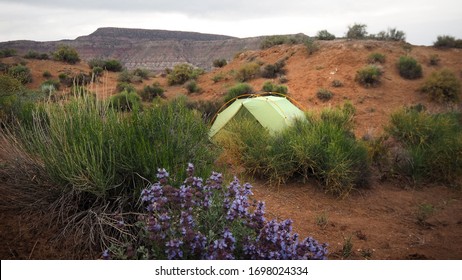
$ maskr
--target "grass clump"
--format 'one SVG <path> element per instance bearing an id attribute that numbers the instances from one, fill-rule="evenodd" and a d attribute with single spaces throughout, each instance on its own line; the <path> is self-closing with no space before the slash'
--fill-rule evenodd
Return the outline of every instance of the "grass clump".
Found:
<path id="1" fill-rule="evenodd" d="M 297 177 L 307 178 L 312 177 L 317 178 L 326 192 L 336 196 L 346 196 L 355 188 L 363 187 L 367 184 L 369 171 L 366 148 L 356 140 L 351 132 L 353 111 L 347 106 L 341 108 L 331 109 L 323 111 L 320 116 L 309 116 L 307 120 L 296 121 L 294 125 L 277 134 L 271 134 L 257 123 L 248 118 L 243 118 L 232 122 L 225 130 L 229 137 L 233 137 L 234 148 L 246 169 L 250 173 L 265 179 L 281 183 Z"/>
<path id="2" fill-rule="evenodd" d="M 362 85 L 366 87 L 374 87 L 380 84 L 380 79 L 383 72 L 381 67 L 380 67 L 376 65 L 368 65 L 358 70 L 355 79 L 358 82 Z"/>
<path id="3" fill-rule="evenodd" d="M 141 109 L 141 97 L 134 91 L 129 91 L 125 90 L 121 92 L 112 96 L 109 101 L 109 106 L 115 110 L 124 112 Z"/>
<path id="4" fill-rule="evenodd" d="M 224 103 L 226 103 L 235 98 L 242 95 L 255 93 L 254 92 L 254 90 L 249 84 L 245 83 L 239 83 L 234 86 L 228 89 L 228 90 L 226 94 L 224 97 Z"/>
<path id="5" fill-rule="evenodd" d="M 235 75 L 235 79 L 240 82 L 245 82 L 255 78 L 259 76 L 260 74 L 260 64 L 256 62 L 251 62 L 245 64 L 239 68 Z"/>
<path id="6" fill-rule="evenodd" d="M 459 80 L 454 73 L 447 69 L 444 69 L 440 71 L 434 72 L 429 76 L 420 90 L 429 96 L 431 100 L 442 103 L 445 102 L 458 102 L 461 90 L 461 84 Z"/>
<path id="7" fill-rule="evenodd" d="M 397 65 L 399 72 L 400 76 L 406 79 L 416 79 L 422 77 L 423 73 L 422 72 L 422 67 L 417 61 L 417 60 L 412 57 L 408 56 L 401 56 L 398 61 Z"/>
<path id="8" fill-rule="evenodd" d="M 270 82 L 271 81 L 267 81 L 263 84 L 262 89 L 262 91 L 267 92 L 272 92 L 277 93 L 284 94 L 284 95 L 288 93 L 288 89 L 287 86 L 281 85 L 276 85 Z"/>
<path id="9" fill-rule="evenodd" d="M 316 94 L 317 98 L 321 100 L 322 101 L 326 101 L 330 100 L 333 96 L 333 93 L 331 91 L 324 88 L 319 88 Z"/>
<path id="10" fill-rule="evenodd" d="M 407 176 L 416 181 L 451 183 L 462 174 L 462 132 L 461 114 L 455 112 L 436 114 L 431 114 L 423 110 L 407 109 L 403 109 L 391 115 L 390 125 L 386 129 L 387 133 L 396 139 L 404 148 L 400 157 L 401 161 L 396 161 L 394 168 L 397 173 Z"/>
<path id="11" fill-rule="evenodd" d="M 381 53 L 373 53 L 368 56 L 367 62 L 370 64 L 378 63 L 381 64 L 385 63 L 385 55 Z"/>

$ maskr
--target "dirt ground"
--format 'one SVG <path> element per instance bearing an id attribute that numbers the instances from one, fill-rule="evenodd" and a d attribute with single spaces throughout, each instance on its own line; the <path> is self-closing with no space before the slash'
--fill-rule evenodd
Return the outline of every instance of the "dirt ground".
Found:
<path id="1" fill-rule="evenodd" d="M 268 218 L 289 219 L 294 220 L 294 228 L 302 237 L 312 236 L 319 241 L 329 243 L 329 259 L 462 259 L 462 191 L 439 185 L 416 186 L 406 181 L 390 180 L 382 181 L 379 172 L 374 170 L 370 188 L 355 192 L 343 199 L 338 199 L 325 194 L 315 181 L 291 182 L 282 186 L 272 186 L 264 182 L 254 181 L 254 198 L 266 202 Z M 306 109 L 315 111 L 326 107 L 341 105 L 347 100 L 356 107 L 355 124 L 355 134 L 359 137 L 380 135 L 392 112 L 403 106 L 422 104 L 434 112 L 448 110 L 448 106 L 431 103 L 418 89 L 431 72 L 447 68 L 462 77 L 462 49 L 439 50 L 432 47 L 409 46 L 399 43 L 386 43 L 374 41 L 336 41 L 332 42 L 319 42 L 319 50 L 309 56 L 302 45 L 278 46 L 262 51 L 250 51 L 239 54 L 226 66 L 207 73 L 199 78 L 198 84 L 202 89 L 201 93 L 187 96 L 194 100 L 211 100 L 221 98 L 228 87 L 236 84 L 231 74 L 249 61 L 258 61 L 264 64 L 286 59 L 288 94 Z M 0 259 L 91 259 L 99 256 L 82 255 L 71 250 L 74 241 L 56 238 L 56 229 L 52 226 L 41 226 L 34 221 L 45 216 L 38 211 L 26 212 L 21 203 L 13 203 L 8 192 L 16 190 L 18 185 L 34 184 L 34 178 L 27 174 L 10 172 L 16 156 L 6 149 L 0 149 Z M 367 64 L 367 57 L 374 52 L 386 54 L 386 62 L 382 65 L 384 72 L 381 84 L 374 88 L 364 88 L 354 81 L 356 71 Z M 47 70 L 55 77 L 67 67 L 71 71 L 90 71 L 84 63 L 72 66 L 50 61 L 38 61 L 26 60 L 34 75 L 34 82 L 30 87 L 37 88 L 43 80 L 42 73 Z M 396 68 L 396 62 L 399 57 L 406 54 L 414 57 L 422 64 L 424 77 L 417 80 L 406 80 L 400 77 Z M 98 95 L 105 97 L 113 94 L 118 74 L 110 73 L 94 89 Z M 158 76 L 135 86 L 139 88 L 156 81 L 165 86 L 167 98 L 188 94 L 183 87 L 168 87 L 165 78 Z M 324 103 L 315 97 L 318 88 L 327 88 L 334 93 L 334 98 Z M 266 80 L 260 78 L 248 81 L 257 91 Z M 440 61 L 438 66 L 428 65 L 431 55 L 438 55 Z M 341 80 L 343 87 L 333 88 L 331 84 L 333 80 Z M 213 82 L 212 78 L 219 74 L 224 77 L 220 82 Z M 10 64 L 15 59 L 9 58 L 1 61 Z M 450 109 L 461 110 L 460 106 L 454 106 Z"/>

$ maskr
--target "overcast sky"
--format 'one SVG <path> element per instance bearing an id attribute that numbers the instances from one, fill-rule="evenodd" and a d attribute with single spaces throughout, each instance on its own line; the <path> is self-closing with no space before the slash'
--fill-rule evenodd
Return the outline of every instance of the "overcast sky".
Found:
<path id="1" fill-rule="evenodd" d="M 439 35 L 449 35 L 462 39 L 462 0 L 384 0 L 380 1 L 366 0 L 343 1 L 339 0 L 312 1 L 306 0 L 261 0 L 257 1 L 247 0 L 90 0 L 0 0 L 0 42 L 20 39 L 44 41 L 67 39 L 74 39 L 79 36 L 90 34 L 99 27 L 118 27 L 191 31 L 227 35 L 238 37 L 248 37 L 264 35 L 303 33 L 314 37 L 319 30 L 327 30 L 338 37 L 344 36 L 349 26 L 357 23 L 366 24 L 368 32 L 374 34 L 389 28 L 395 28 L 405 32 L 407 41 L 416 45 L 431 45 Z"/>

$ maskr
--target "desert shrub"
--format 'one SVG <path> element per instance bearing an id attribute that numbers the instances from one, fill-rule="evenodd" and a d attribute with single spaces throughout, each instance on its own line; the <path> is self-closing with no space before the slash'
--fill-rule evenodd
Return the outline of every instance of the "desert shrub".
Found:
<path id="1" fill-rule="evenodd" d="M 106 61 L 100 58 L 93 58 L 87 61 L 88 65 L 92 70 L 95 67 L 100 67 L 104 69 Z"/>
<path id="2" fill-rule="evenodd" d="M 42 77 L 48 79 L 50 79 L 52 76 L 52 74 L 47 70 L 43 72 Z"/>
<path id="3" fill-rule="evenodd" d="M 299 176 L 317 178 L 321 183 L 325 191 L 336 196 L 345 196 L 353 189 L 367 185 L 369 173 L 367 150 L 360 142 L 356 141 L 350 130 L 352 126 L 352 110 L 348 106 L 342 109 L 332 109 L 322 112 L 321 117 L 309 116 L 307 120 L 299 120 L 292 126 L 280 133 L 271 134 L 257 123 L 247 119 L 239 120 L 227 127 L 238 146 L 239 157 L 248 172 L 257 176 L 277 182 L 283 182 Z"/>
<path id="4" fill-rule="evenodd" d="M 52 80 L 50 79 L 43 82 L 40 87 L 41 92 L 45 94 L 49 97 L 50 96 L 60 88 L 60 82 L 56 80 Z"/>
<path id="5" fill-rule="evenodd" d="M 373 53 L 368 56 L 367 62 L 371 64 L 378 63 L 382 64 L 385 63 L 385 55 L 381 53 Z"/>
<path id="6" fill-rule="evenodd" d="M 123 70 L 125 71 L 120 72 L 117 80 L 120 82 L 131 83 L 133 78 L 133 74 L 129 71 L 127 70 Z"/>
<path id="7" fill-rule="evenodd" d="M 318 44 L 316 43 L 314 39 L 310 38 L 306 38 L 303 43 L 304 43 L 305 46 L 309 55 L 310 55 L 317 51 L 319 48 Z"/>
<path id="8" fill-rule="evenodd" d="M 198 100 L 196 101 L 188 101 L 186 104 L 187 108 L 194 110 L 196 110 L 201 113 L 203 119 L 207 124 L 212 119 L 221 107 L 223 103 L 218 100 Z"/>
<path id="9" fill-rule="evenodd" d="M 286 72 L 284 68 L 285 66 L 285 59 L 281 59 L 274 64 L 268 64 L 264 66 L 262 71 L 261 72 L 261 76 L 265 78 L 269 78 L 270 79 L 275 78 L 281 75 L 284 75 Z"/>
<path id="10" fill-rule="evenodd" d="M 199 75 L 203 74 L 203 70 L 201 69 L 195 69 L 192 65 L 188 64 L 178 64 L 174 66 L 174 67 L 167 75 L 167 80 L 169 85 L 181 85 L 185 83 L 190 80 L 196 79 Z"/>
<path id="11" fill-rule="evenodd" d="M 366 87 L 372 87 L 376 86 L 380 84 L 380 78 L 382 74 L 382 68 L 376 65 L 368 65 L 364 67 L 357 71 L 355 79 L 358 82 L 362 85 Z"/>
<path id="12" fill-rule="evenodd" d="M 108 202 L 115 201 L 116 204 L 125 200 L 130 200 L 130 210 L 134 209 L 138 199 L 133 197 L 134 193 L 140 193 L 146 179 L 153 182 L 156 178 L 157 168 L 161 166 L 168 166 L 180 176 L 185 175 L 184 164 L 190 161 L 198 162 L 201 167 L 197 174 L 210 172 L 213 159 L 213 150 L 208 139 L 208 129 L 199 116 L 185 107 L 184 102 L 177 101 L 147 109 L 143 111 L 135 110 L 130 113 L 121 113 L 108 103 L 83 95 L 64 103 L 48 103 L 44 105 L 44 116 L 36 116 L 32 127 L 22 127 L 18 136 L 28 151 L 38 160 L 38 164 L 43 164 L 49 176 L 57 183 L 63 186 L 62 192 L 68 194 L 74 192 L 85 194 L 80 207 L 92 207 L 90 202 L 97 198 Z M 119 104 L 121 105 L 126 101 L 121 100 Z M 44 123 L 42 118 L 47 118 Z"/>
<path id="13" fill-rule="evenodd" d="M 92 75 L 96 76 L 94 77 L 98 77 L 102 76 L 103 72 L 104 72 L 104 68 L 103 68 L 99 66 L 94 66 L 96 67 L 93 67 L 91 71 Z"/>
<path id="14" fill-rule="evenodd" d="M 189 94 L 196 93 L 200 92 L 201 90 L 202 89 L 198 86 L 196 81 L 194 80 L 190 80 L 185 84 L 185 88 L 186 88 Z"/>
<path id="15" fill-rule="evenodd" d="M 432 100 L 439 102 L 455 102 L 459 100 L 461 89 L 461 84 L 459 80 L 454 73 L 447 69 L 443 69 L 443 70 L 432 73 L 427 79 L 424 84 L 421 88 L 421 91 L 427 94 L 430 98 Z"/>
<path id="16" fill-rule="evenodd" d="M 269 81 L 267 81 L 263 84 L 262 89 L 262 91 L 267 92 L 271 92 L 283 94 L 287 94 L 288 93 L 288 89 L 287 86 L 282 85 L 278 85 L 274 84 Z"/>
<path id="17" fill-rule="evenodd" d="M 53 59 L 59 61 L 65 62 L 71 64 L 75 64 L 80 61 L 79 55 L 77 51 L 73 48 L 69 46 L 63 45 L 62 45 L 58 47 L 58 49 L 54 52 L 53 53 Z"/>
<path id="18" fill-rule="evenodd" d="M 224 98 L 224 103 L 226 103 L 231 100 L 241 95 L 250 94 L 252 94 L 254 91 L 252 87 L 248 84 L 244 83 L 239 83 L 234 86 L 228 89 L 226 94 Z"/>
<path id="19" fill-rule="evenodd" d="M 165 98 L 164 92 L 164 90 L 157 81 L 151 85 L 145 86 L 142 91 L 141 93 L 141 97 L 144 101 L 148 101 L 150 102 L 152 101 L 157 97 Z"/>
<path id="20" fill-rule="evenodd" d="M 186 181 L 174 181 L 169 178 L 169 173 L 164 169 L 158 169 L 158 182 L 150 185 L 142 191 L 141 198 L 144 208 L 140 221 L 136 226 L 136 239 L 129 243 L 138 246 L 131 249 L 138 253 L 132 254 L 127 254 L 127 246 L 112 246 L 103 252 L 103 258 L 126 259 L 211 259 L 215 260 L 254 259 L 326 259 L 327 255 L 327 244 L 320 244 L 311 237 L 299 240 L 298 235 L 292 232 L 292 220 L 287 220 L 280 222 L 273 220 L 267 220 L 265 216 L 265 204 L 259 201 L 249 202 L 249 198 L 252 194 L 252 186 L 248 184 L 241 184 L 236 177 L 228 186 L 223 185 L 223 175 L 214 171 L 207 180 L 194 176 L 194 168 L 193 164 L 188 164 Z M 180 184 L 180 188 L 171 187 Z M 120 219 L 113 224 L 120 223 Z"/>
<path id="21" fill-rule="evenodd" d="M 0 97 L 12 95 L 16 93 L 22 89 L 22 85 L 21 81 L 9 75 L 1 74 L 0 75 Z"/>
<path id="22" fill-rule="evenodd" d="M 318 32 L 316 36 L 316 39 L 321 40 L 333 40 L 335 39 L 335 35 L 334 35 L 330 33 L 326 30 L 322 30 L 318 31 Z"/>
<path id="23" fill-rule="evenodd" d="M 261 49 L 267 49 L 274 46 L 279 45 L 285 44 L 289 41 L 288 40 L 287 36 L 283 35 L 273 35 L 275 36 L 271 36 L 265 37 L 260 46 Z"/>
<path id="24" fill-rule="evenodd" d="M 24 58 L 29 59 L 34 59 L 47 60 L 49 59 L 49 55 L 46 53 L 40 53 L 36 51 L 30 50 L 24 55 Z"/>
<path id="25" fill-rule="evenodd" d="M 417 62 L 417 60 L 412 57 L 408 56 L 401 56 L 399 59 L 397 66 L 399 71 L 400 76 L 407 79 L 416 79 L 422 77 L 422 69 L 421 65 Z"/>
<path id="26" fill-rule="evenodd" d="M 116 91 L 120 93 L 121 92 L 125 91 L 130 92 L 135 92 L 136 90 L 135 86 L 132 84 L 128 82 L 118 82 L 116 86 Z"/>
<path id="27" fill-rule="evenodd" d="M 382 31 L 375 35 L 374 34 L 374 38 L 378 40 L 391 41 L 405 41 L 406 37 L 404 32 L 396 29 L 397 28 L 388 28 L 388 30 L 386 31 Z"/>
<path id="28" fill-rule="evenodd" d="M 213 64 L 213 67 L 220 68 L 221 68 L 227 65 L 227 60 L 223 58 L 221 59 L 215 59 L 212 64 Z"/>
<path id="29" fill-rule="evenodd" d="M 3 58 L 15 56 L 17 53 L 18 52 L 14 49 L 4 49 L 0 50 L 0 58 Z"/>
<path id="30" fill-rule="evenodd" d="M 133 73 L 136 76 L 138 76 L 144 80 L 150 79 L 149 78 L 149 70 L 146 69 L 142 69 L 138 68 L 134 70 Z"/>
<path id="31" fill-rule="evenodd" d="M 109 101 L 109 106 L 114 109 L 118 111 L 126 111 L 139 110 L 141 107 L 141 99 L 139 95 L 134 91 L 123 91 L 119 93 L 112 96 Z"/>
<path id="32" fill-rule="evenodd" d="M 387 133 L 395 138 L 403 145 L 404 149 L 399 156 L 399 160 L 395 160 L 394 170 L 399 174 L 410 177 L 417 182 L 441 182 L 451 184 L 462 174 L 462 157 L 460 157 L 462 150 L 462 126 L 460 113 L 450 112 L 452 113 L 431 114 L 425 111 L 421 111 L 409 109 L 403 109 L 391 115 L 390 124 L 386 128 Z"/>
<path id="33" fill-rule="evenodd" d="M 430 54 L 429 63 L 432 66 L 437 66 L 439 64 L 440 60 L 439 56 L 436 54 L 432 54 L 431 56 Z"/>
<path id="34" fill-rule="evenodd" d="M 368 34 L 366 30 L 367 26 L 366 24 L 360 24 L 356 23 L 351 26 L 348 26 L 348 30 L 346 34 L 346 37 L 349 39 L 365 39 L 367 35 Z"/>
<path id="35" fill-rule="evenodd" d="M 224 74 L 221 72 L 217 74 L 212 77 L 212 81 L 215 83 L 222 81 L 224 78 L 225 80 L 225 74 Z"/>
<path id="36" fill-rule="evenodd" d="M 113 59 L 112 59 L 105 61 L 104 66 L 105 67 L 102 67 L 108 71 L 115 72 L 119 72 L 123 70 L 123 66 L 121 62 L 119 60 Z"/>
<path id="37" fill-rule="evenodd" d="M 343 83 L 339 80 L 336 79 L 332 81 L 331 85 L 334 87 L 342 87 L 343 85 Z"/>
<path id="38" fill-rule="evenodd" d="M 258 63 L 254 62 L 250 62 L 245 64 L 239 68 L 235 75 L 236 80 L 240 82 L 245 82 L 255 78 L 260 74 L 260 66 Z"/>
<path id="39" fill-rule="evenodd" d="M 323 101 L 327 101 L 331 99 L 333 97 L 333 93 L 331 91 L 324 88 L 319 88 L 316 94 L 317 98 Z"/>
<path id="40" fill-rule="evenodd" d="M 462 40 L 460 39 L 456 39 L 455 37 L 447 35 L 441 35 L 437 37 L 437 41 L 435 41 L 433 45 L 434 47 L 443 48 L 462 48 Z"/>
<path id="41" fill-rule="evenodd" d="M 27 66 L 19 65 L 15 65 L 17 66 L 13 66 L 8 69 L 8 74 L 18 80 L 23 84 L 26 84 L 32 82 L 32 75 L 30 70 Z"/>

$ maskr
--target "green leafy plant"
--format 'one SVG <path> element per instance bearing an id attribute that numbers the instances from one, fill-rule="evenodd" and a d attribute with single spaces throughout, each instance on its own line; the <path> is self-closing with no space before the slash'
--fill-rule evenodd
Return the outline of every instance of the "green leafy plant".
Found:
<path id="1" fill-rule="evenodd" d="M 118 111 L 126 111 L 139 110 L 141 107 L 141 99 L 139 95 L 135 92 L 133 91 L 123 91 L 119 93 L 112 96 L 109 101 L 109 106 L 114 109 Z"/>
<path id="2" fill-rule="evenodd" d="M 249 84 L 245 83 L 239 83 L 234 86 L 228 89 L 226 94 L 224 98 L 224 103 L 226 103 L 231 100 L 241 95 L 250 94 L 254 93 L 254 91 L 252 87 Z"/>
<path id="3" fill-rule="evenodd" d="M 422 69 L 421 65 L 417 62 L 417 60 L 412 57 L 408 56 L 401 56 L 397 64 L 400 76 L 407 79 L 416 79 L 422 77 Z"/>
<path id="4" fill-rule="evenodd" d="M 71 64 L 75 64 L 80 61 L 80 58 L 78 52 L 73 48 L 69 46 L 65 45 L 60 45 L 57 50 L 53 52 L 53 56 L 54 60 L 65 62 Z"/>
<path id="5" fill-rule="evenodd" d="M 159 97 L 163 98 L 165 97 L 164 92 L 164 90 L 158 82 L 156 82 L 151 85 L 145 86 L 142 92 L 141 91 L 141 96 L 144 101 L 148 101 L 150 102 L 154 100 L 155 98 Z"/>
<path id="6" fill-rule="evenodd" d="M 331 91 L 324 88 L 319 88 L 316 94 L 317 98 L 323 101 L 327 101 L 331 99 L 333 97 L 333 93 Z"/>
<path id="7" fill-rule="evenodd" d="M 326 30 L 321 30 L 317 32 L 316 39 L 319 40 L 333 40 L 335 39 L 335 35 L 334 35 L 330 33 Z"/>
<path id="8" fill-rule="evenodd" d="M 196 81 L 194 80 L 190 80 L 192 81 L 188 81 L 185 85 L 185 89 L 186 88 L 189 94 L 195 93 L 199 93 L 201 90 L 202 89 L 198 86 Z"/>
<path id="9" fill-rule="evenodd" d="M 431 100 L 442 103 L 443 102 L 458 102 L 461 90 L 461 84 L 459 80 L 454 73 L 447 69 L 443 69 L 443 70 L 432 73 L 427 79 L 424 83 L 420 90 L 429 96 Z"/>
<path id="10" fill-rule="evenodd" d="M 255 78 L 260 74 L 260 65 L 256 62 L 251 62 L 245 64 L 239 68 L 235 75 L 236 80 L 240 82 L 245 82 Z"/>
<path id="11" fill-rule="evenodd" d="M 365 39 L 367 35 L 368 34 L 366 30 L 367 26 L 366 24 L 360 24 L 356 23 L 348 27 L 348 30 L 346 34 L 346 37 L 349 39 Z"/>
<path id="12" fill-rule="evenodd" d="M 380 67 L 376 65 L 368 65 L 358 70 L 355 79 L 358 82 L 362 85 L 366 87 L 374 87 L 380 84 L 380 79 L 383 72 L 381 67 Z"/>
<path id="13" fill-rule="evenodd" d="M 285 59 L 281 59 L 274 64 L 268 64 L 264 66 L 261 72 L 261 75 L 262 77 L 270 79 L 275 78 L 281 75 L 284 75 L 286 72 L 284 68 L 285 66 Z"/>
<path id="14" fill-rule="evenodd" d="M 176 64 L 172 70 L 168 72 L 167 76 L 167 80 L 169 85 L 181 85 L 187 82 L 187 81 L 197 79 L 197 77 L 203 73 L 203 70 L 194 68 L 192 65 L 188 64 Z"/>
<path id="15" fill-rule="evenodd" d="M 439 35 L 433 45 L 434 47 L 443 48 L 462 48 L 462 40 L 460 39 L 456 39 L 455 37 L 447 35 Z"/>
<path id="16" fill-rule="evenodd" d="M 32 74 L 30 70 L 27 66 L 21 65 L 17 65 L 9 68 L 7 73 L 11 76 L 18 80 L 23 84 L 31 83 L 32 81 Z"/>
<path id="17" fill-rule="evenodd" d="M 368 56 L 367 62 L 371 64 L 377 63 L 381 64 L 385 63 L 385 55 L 381 53 L 373 53 Z"/>
<path id="18" fill-rule="evenodd" d="M 270 82 L 271 81 L 267 81 L 263 84 L 262 89 L 265 92 L 271 92 L 283 94 L 287 94 L 288 93 L 288 89 L 286 86 L 282 85 L 276 85 Z"/>
<path id="19" fill-rule="evenodd" d="M 221 59 L 215 59 L 212 64 L 213 64 L 213 67 L 220 68 L 221 68 L 227 65 L 227 60 L 223 58 Z"/>

